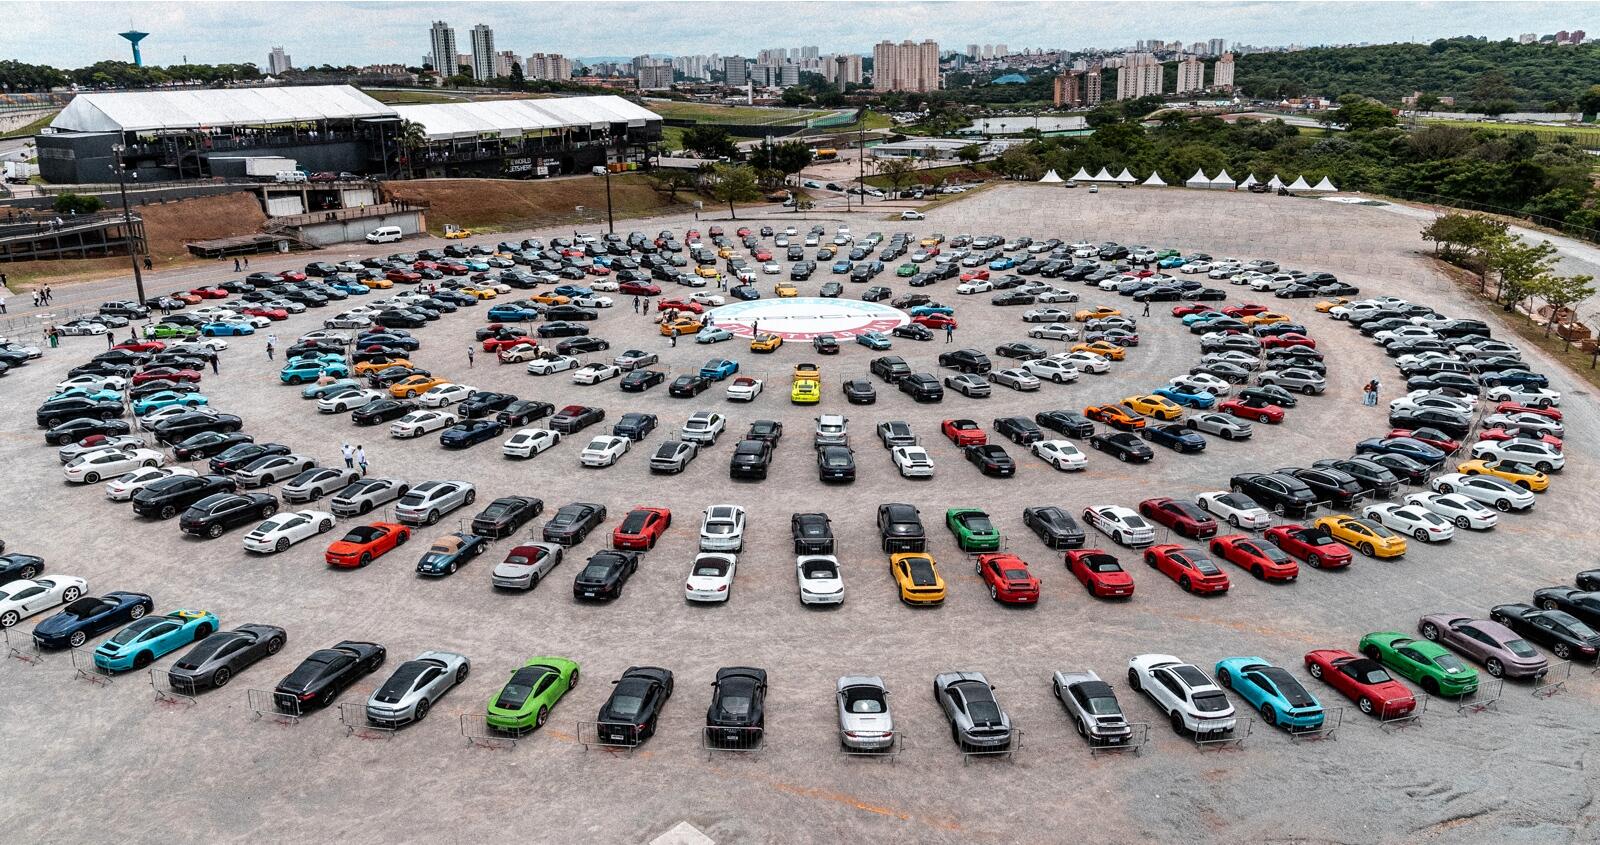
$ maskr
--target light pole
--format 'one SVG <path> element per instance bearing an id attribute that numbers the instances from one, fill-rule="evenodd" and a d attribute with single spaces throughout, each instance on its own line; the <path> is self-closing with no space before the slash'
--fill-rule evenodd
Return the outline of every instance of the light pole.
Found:
<path id="1" fill-rule="evenodd" d="M 146 300 L 138 254 L 134 248 L 131 217 L 126 190 L 126 175 L 122 157 L 126 147 L 120 143 L 112 146 L 116 167 L 123 214 L 124 236 L 133 270 L 137 301 L 142 305 Z"/>
<path id="2" fill-rule="evenodd" d="M 614 234 L 614 223 L 610 177 L 610 172 L 609 168 L 602 166 L 596 166 L 591 169 L 592 175 L 603 176 L 605 180 L 607 207 L 608 229 L 610 233 Z"/>

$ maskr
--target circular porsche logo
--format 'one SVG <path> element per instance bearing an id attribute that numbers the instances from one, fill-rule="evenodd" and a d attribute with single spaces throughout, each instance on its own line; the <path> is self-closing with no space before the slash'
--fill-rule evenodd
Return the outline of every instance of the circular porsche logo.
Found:
<path id="1" fill-rule="evenodd" d="M 738 302 L 712 309 L 707 314 L 710 325 L 726 329 L 735 336 L 751 337 L 757 332 L 774 334 L 788 341 L 805 341 L 824 335 L 848 339 L 871 332 L 886 332 L 910 322 L 909 316 L 901 310 L 879 303 L 845 299 L 806 297 Z"/>

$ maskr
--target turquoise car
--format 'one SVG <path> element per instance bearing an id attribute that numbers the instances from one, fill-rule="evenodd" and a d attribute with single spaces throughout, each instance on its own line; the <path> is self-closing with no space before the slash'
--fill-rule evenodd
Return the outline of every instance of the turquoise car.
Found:
<path id="1" fill-rule="evenodd" d="M 358 296 L 362 296 L 366 295 L 370 292 L 368 288 L 355 281 L 345 281 L 336 280 L 327 282 L 328 286 L 349 295 Z"/>
<path id="2" fill-rule="evenodd" d="M 244 322 L 213 322 L 204 324 L 200 330 L 201 334 L 208 337 L 233 336 L 251 335 L 255 333 L 254 326 Z"/>
<path id="3" fill-rule="evenodd" d="M 364 383 L 359 380 L 351 378 L 344 378 L 335 380 L 326 384 L 314 384 L 303 388 L 301 396 L 305 399 L 319 399 L 348 388 L 359 388 L 364 387 Z"/>
<path id="4" fill-rule="evenodd" d="M 133 408 L 135 416 L 140 416 L 161 408 L 177 405 L 191 408 L 208 404 L 208 397 L 198 393 L 184 393 L 168 390 L 163 390 L 142 397 L 134 401 Z"/>
<path id="5" fill-rule="evenodd" d="M 1171 269 L 1180 267 L 1187 263 L 1187 260 L 1179 256 L 1172 256 L 1161 259 L 1158 263 L 1158 267 L 1165 269 Z"/>
<path id="6" fill-rule="evenodd" d="M 480 260 L 469 260 L 462 263 L 471 271 L 476 272 L 486 272 L 491 269 L 489 264 Z M 609 266 L 609 261 L 606 265 Z"/>
<path id="7" fill-rule="evenodd" d="M 203 639 L 220 628 L 219 618 L 209 611 L 180 609 L 160 616 L 146 616 L 134 621 L 96 649 L 94 653 L 94 665 L 103 671 L 114 672 L 143 669 L 160 657 L 180 648 Z"/>
<path id="8" fill-rule="evenodd" d="M 857 335 L 855 339 L 857 343 L 876 351 L 889 350 L 892 346 L 892 341 L 888 336 L 880 332 L 873 331 Z"/>
<path id="9" fill-rule="evenodd" d="M 58 393 L 50 397 L 47 402 L 74 397 L 82 397 L 92 401 L 119 401 L 123 398 L 120 392 L 102 389 L 92 391 L 84 387 L 73 387 Z"/>
<path id="10" fill-rule="evenodd" d="M 914 307 L 909 312 L 912 317 L 931 316 L 935 315 L 954 316 L 953 308 L 948 306 L 933 304 L 927 304 Z"/>
<path id="11" fill-rule="evenodd" d="M 349 367 L 343 362 L 320 361 L 316 359 L 301 359 L 286 365 L 280 372 L 280 379 L 284 384 L 296 385 L 318 380 L 325 375 L 334 379 L 350 377 Z"/>
<path id="12" fill-rule="evenodd" d="M 1234 657 L 1221 660 L 1215 666 L 1216 676 L 1223 687 L 1231 689 L 1258 711 L 1266 724 L 1291 730 L 1315 730 L 1323 725 L 1325 718 L 1324 706 L 1291 673 L 1258 657 Z"/>
<path id="13" fill-rule="evenodd" d="M 988 269 L 995 271 L 1000 271 L 1009 270 L 1016 266 L 1016 262 L 1014 258 L 1002 256 L 991 261 L 988 265 Z"/>
<path id="14" fill-rule="evenodd" d="M 1189 392 L 1170 387 L 1164 387 L 1151 391 L 1155 395 L 1161 396 L 1183 406 L 1203 410 L 1212 408 L 1217 401 L 1214 395 L 1203 391 Z"/>
<path id="15" fill-rule="evenodd" d="M 1182 324 L 1186 327 L 1192 327 L 1196 325 L 1227 317 L 1228 316 L 1217 311 L 1207 311 L 1198 313 L 1185 315 L 1182 319 Z"/>

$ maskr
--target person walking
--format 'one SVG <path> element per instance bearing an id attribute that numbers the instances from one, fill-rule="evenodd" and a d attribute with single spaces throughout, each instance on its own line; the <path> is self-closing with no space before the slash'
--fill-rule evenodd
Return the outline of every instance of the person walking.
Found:
<path id="1" fill-rule="evenodd" d="M 368 461 L 364 451 L 364 446 L 358 445 L 356 451 L 356 460 L 363 478 L 368 474 Z"/>
<path id="2" fill-rule="evenodd" d="M 1365 384 L 1363 387 L 1364 398 L 1362 403 L 1366 406 L 1373 406 L 1376 404 L 1377 390 L 1377 384 L 1375 379 Z"/>
<path id="3" fill-rule="evenodd" d="M 953 336 L 955 329 L 954 324 L 946 324 L 945 328 L 946 332 L 946 343 L 949 344 L 953 343 Z"/>
<path id="4" fill-rule="evenodd" d="M 237 256 L 233 260 L 234 272 L 241 272 L 241 267 L 240 260 Z"/>
<path id="5" fill-rule="evenodd" d="M 219 363 L 219 357 L 214 351 L 210 359 L 210 364 L 214 374 L 220 374 Z"/>
<path id="6" fill-rule="evenodd" d="M 1150 316 L 1151 312 L 1151 305 L 1148 299 L 1144 303 L 1142 316 Z"/>
<path id="7" fill-rule="evenodd" d="M 636 294 L 632 300 L 632 307 L 636 314 L 639 313 L 640 307 L 640 299 Z"/>
<path id="8" fill-rule="evenodd" d="M 248 270 L 250 265 L 249 264 L 249 260 L 247 255 L 243 259 L 243 269 Z"/>
<path id="9" fill-rule="evenodd" d="M 149 271 L 153 269 L 153 265 L 151 257 L 148 255 L 143 256 L 143 264 L 145 270 Z"/>
<path id="10" fill-rule="evenodd" d="M 107 348 L 108 350 L 113 348 L 115 342 L 113 333 L 108 331 L 106 335 Z"/>
<path id="11" fill-rule="evenodd" d="M 277 339 L 275 335 L 268 335 L 266 341 L 266 350 L 269 360 L 274 359 L 274 355 Z"/>
<path id="12" fill-rule="evenodd" d="M 344 443 L 341 448 L 342 455 L 347 468 L 354 468 L 354 463 L 355 453 L 353 448 L 349 443 Z"/>
<path id="13" fill-rule="evenodd" d="M 677 346 L 678 330 L 675 326 L 670 331 L 670 345 L 673 349 Z"/>
<path id="14" fill-rule="evenodd" d="M 6 304 L 4 295 L 0 293 L 0 314 L 6 314 Z"/>
<path id="15" fill-rule="evenodd" d="M 473 368 L 475 359 L 475 349 L 470 344 L 467 350 L 467 354 L 469 365 L 469 369 Z"/>

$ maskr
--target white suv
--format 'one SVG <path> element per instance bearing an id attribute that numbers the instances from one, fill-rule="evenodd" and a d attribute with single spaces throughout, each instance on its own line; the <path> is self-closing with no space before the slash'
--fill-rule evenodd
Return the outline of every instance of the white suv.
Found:
<path id="1" fill-rule="evenodd" d="M 1234 708 L 1223 691 L 1204 671 L 1173 656 L 1160 654 L 1137 655 L 1129 661 L 1128 680 L 1131 687 L 1149 697 L 1167 716 L 1176 733 L 1190 732 L 1202 737 L 1226 733 L 1234 729 L 1237 721 Z"/>

